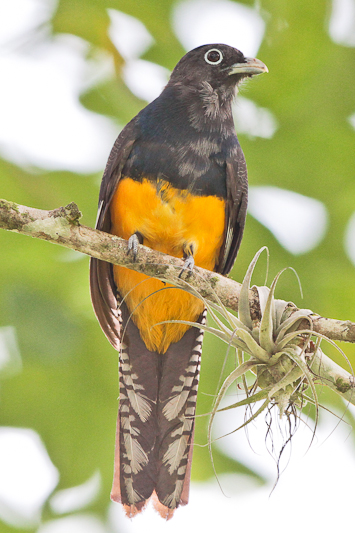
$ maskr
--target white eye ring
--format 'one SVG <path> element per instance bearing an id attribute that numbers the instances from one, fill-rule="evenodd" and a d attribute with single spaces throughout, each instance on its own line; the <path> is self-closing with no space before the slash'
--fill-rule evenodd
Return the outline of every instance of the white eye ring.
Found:
<path id="1" fill-rule="evenodd" d="M 223 55 L 220 50 L 214 48 L 207 51 L 204 56 L 205 61 L 209 64 L 213 65 L 217 65 L 221 63 L 223 59 Z M 208 55 L 212 52 L 217 52 L 219 55 L 219 59 L 216 61 L 211 61 L 208 59 Z"/>

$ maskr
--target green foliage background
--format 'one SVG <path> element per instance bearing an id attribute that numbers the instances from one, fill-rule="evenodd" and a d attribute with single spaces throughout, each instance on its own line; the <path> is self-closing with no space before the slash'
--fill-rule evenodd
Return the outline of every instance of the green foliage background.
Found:
<path id="1" fill-rule="evenodd" d="M 277 119 L 280 127 L 272 139 L 239 137 L 248 163 L 250 184 L 255 185 L 274 185 L 322 200 L 330 215 L 329 229 L 323 242 L 308 254 L 294 256 L 281 247 L 269 231 L 249 216 L 240 253 L 232 274 L 239 281 L 257 249 L 264 245 L 269 246 L 271 257 L 271 276 L 285 266 L 293 265 L 301 278 L 304 294 L 303 302 L 292 274 L 283 275 L 278 288 L 278 296 L 295 302 L 324 316 L 355 321 L 354 267 L 346 256 L 343 243 L 346 225 L 355 208 L 355 133 L 347 119 L 355 110 L 355 50 L 333 43 L 326 30 L 331 4 L 323 0 L 289 2 L 282 0 L 261 0 L 260 5 L 267 24 L 265 37 L 257 56 L 268 65 L 270 73 L 250 83 L 245 94 L 259 105 L 270 109 Z M 0 401 L 0 425 L 33 428 L 40 434 L 54 463 L 60 472 L 60 489 L 84 483 L 98 467 L 103 476 L 103 491 L 91 509 L 102 515 L 107 511 L 113 468 L 113 453 L 118 390 L 117 355 L 107 342 L 94 317 L 89 296 L 88 275 L 88 258 L 68 262 L 68 251 L 47 243 L 2 231 L 0 235 L 0 326 L 15 325 L 24 364 L 22 373 L 1 382 Z M 155 43 L 143 57 L 172 69 L 184 52 L 170 25 L 171 9 L 175 2 L 168 0 L 60 0 L 52 22 L 54 33 L 72 33 L 90 42 L 93 49 L 102 48 L 114 55 L 117 74 L 115 79 L 101 84 L 82 95 L 81 102 L 90 109 L 115 118 L 123 125 L 146 104 L 130 93 L 119 75 L 123 61 L 106 35 L 109 22 L 106 8 L 114 8 L 139 18 L 154 37 Z M 94 226 L 100 175 L 78 175 L 68 172 L 29 172 L 0 159 L 0 196 L 25 205 L 50 209 L 75 201 L 83 212 L 83 224 Z M 225 349 L 210 337 L 205 340 L 200 392 L 213 393 Z M 205 480 L 213 475 L 206 448 L 195 448 L 192 479 Z M 216 467 L 219 472 L 241 471 L 248 472 L 246 468 L 215 450 Z M 197 422 L 196 442 L 206 442 L 206 419 Z M 210 402 L 208 396 L 199 394 L 199 412 L 208 412 Z M 353 346 L 344 346 L 346 353 L 354 365 L 355 351 Z M 262 267 L 256 273 L 255 283 L 263 284 Z M 329 404 L 339 404 L 338 399 L 329 396 Z M 329 348 L 328 352 L 341 362 L 336 352 Z M 1 531 L 15 531 L 3 523 Z M 51 518 L 49 507 L 44 517 Z"/>

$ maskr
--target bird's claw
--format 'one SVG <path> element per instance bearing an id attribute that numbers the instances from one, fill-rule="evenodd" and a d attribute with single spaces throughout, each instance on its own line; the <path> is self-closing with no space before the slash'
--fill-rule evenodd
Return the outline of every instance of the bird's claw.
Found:
<path id="1" fill-rule="evenodd" d="M 192 255 L 190 255 L 185 259 L 183 267 L 178 277 L 181 278 L 183 273 L 187 270 L 190 272 L 192 272 L 193 268 L 195 263 L 194 258 Z"/>
<path id="2" fill-rule="evenodd" d="M 127 255 L 132 252 L 134 260 L 136 260 L 138 252 L 138 245 L 142 243 L 143 239 L 141 238 L 140 234 L 136 233 L 132 235 L 131 235 L 128 240 L 128 244 Z"/>

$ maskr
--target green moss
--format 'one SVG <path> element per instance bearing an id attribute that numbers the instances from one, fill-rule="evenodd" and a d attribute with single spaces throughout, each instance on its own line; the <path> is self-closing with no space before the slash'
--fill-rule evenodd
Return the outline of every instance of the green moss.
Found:
<path id="1" fill-rule="evenodd" d="M 335 383 L 336 387 L 339 391 L 340 392 L 344 394 L 344 393 L 348 392 L 351 387 L 351 385 L 350 383 L 345 381 L 341 378 L 340 377 L 336 379 Z"/>
<path id="2" fill-rule="evenodd" d="M 210 280 L 210 284 L 212 289 L 214 289 L 217 285 L 219 281 L 219 278 L 215 277 L 212 277 Z"/>
<path id="3" fill-rule="evenodd" d="M 0 199 L 0 208 L 2 209 L 13 210 L 19 213 L 19 207 L 17 203 L 8 201 L 3 199 Z"/>

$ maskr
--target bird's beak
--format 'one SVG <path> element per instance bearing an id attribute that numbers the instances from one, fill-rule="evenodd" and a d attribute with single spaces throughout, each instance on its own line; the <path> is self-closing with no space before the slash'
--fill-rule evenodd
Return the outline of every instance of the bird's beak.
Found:
<path id="1" fill-rule="evenodd" d="M 255 58 L 245 58 L 245 62 L 241 63 L 236 63 L 230 68 L 229 75 L 238 74 L 244 74 L 252 76 L 255 75 L 268 72 L 268 69 L 264 63 L 259 60 Z"/>

